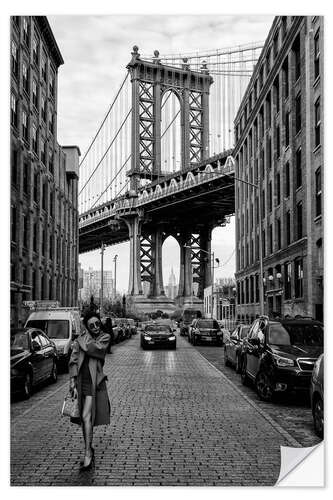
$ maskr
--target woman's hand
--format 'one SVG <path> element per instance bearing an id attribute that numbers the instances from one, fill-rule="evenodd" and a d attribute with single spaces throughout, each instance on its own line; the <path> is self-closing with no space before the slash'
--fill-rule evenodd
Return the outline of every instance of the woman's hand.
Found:
<path id="1" fill-rule="evenodd" d="M 77 381 L 76 377 L 71 377 L 70 379 L 70 383 L 69 388 L 71 395 L 76 398 L 77 396 Z"/>

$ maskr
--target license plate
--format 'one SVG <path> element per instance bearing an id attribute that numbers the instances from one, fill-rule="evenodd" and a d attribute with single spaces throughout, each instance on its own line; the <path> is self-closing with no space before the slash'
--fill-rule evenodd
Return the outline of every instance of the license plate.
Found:
<path id="1" fill-rule="evenodd" d="M 203 340 L 210 341 L 214 340 L 210 337 L 205 336 L 201 337 L 202 339 Z"/>

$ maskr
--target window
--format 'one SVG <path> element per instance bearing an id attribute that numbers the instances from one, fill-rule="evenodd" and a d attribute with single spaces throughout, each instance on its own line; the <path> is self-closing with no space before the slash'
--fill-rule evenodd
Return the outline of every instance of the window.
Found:
<path id="1" fill-rule="evenodd" d="M 41 246 L 42 256 L 45 256 L 45 231 L 43 228 L 41 231 L 41 241 L 42 245 Z"/>
<path id="2" fill-rule="evenodd" d="M 279 33 L 278 30 L 274 36 L 273 43 L 273 54 L 274 58 L 276 58 L 278 53 L 278 41 Z"/>
<path id="3" fill-rule="evenodd" d="M 28 68 L 26 63 L 24 62 L 22 65 L 22 80 L 23 88 L 25 91 L 25 92 L 29 94 L 29 73 Z"/>
<path id="4" fill-rule="evenodd" d="M 45 57 L 43 56 L 42 55 L 41 64 L 41 72 L 42 78 L 46 83 L 47 73 L 47 62 Z"/>
<path id="5" fill-rule="evenodd" d="M 38 134 L 36 126 L 37 125 L 33 125 L 32 128 L 32 149 L 35 154 L 38 154 Z"/>
<path id="6" fill-rule="evenodd" d="M 315 35 L 314 40 L 314 79 L 318 78 L 320 74 L 320 34 L 319 30 L 318 30 Z"/>
<path id="7" fill-rule="evenodd" d="M 261 179 L 264 179 L 265 175 L 265 168 L 264 153 L 264 149 L 262 149 L 260 155 L 261 171 Z"/>
<path id="8" fill-rule="evenodd" d="M 29 181 L 28 183 L 29 175 L 29 166 L 27 162 L 28 161 L 24 161 L 23 166 L 23 192 L 26 194 L 28 194 L 28 189 Z"/>
<path id="9" fill-rule="evenodd" d="M 44 96 L 42 96 L 41 101 L 41 116 L 44 123 L 46 122 L 46 108 L 47 110 L 46 100 Z"/>
<path id="10" fill-rule="evenodd" d="M 12 40 L 11 49 L 11 69 L 12 73 L 16 78 L 18 75 L 18 51 L 16 43 L 13 41 Z"/>
<path id="11" fill-rule="evenodd" d="M 266 129 L 270 127 L 271 125 L 271 95 L 269 92 L 266 98 Z"/>
<path id="12" fill-rule="evenodd" d="M 317 253 L 317 262 L 318 268 L 322 268 L 323 266 L 323 253 L 322 242 L 322 238 L 321 238 L 316 241 Z"/>
<path id="13" fill-rule="evenodd" d="M 267 165 L 268 169 L 270 169 L 272 165 L 272 150 L 271 137 L 269 137 L 267 141 Z"/>
<path id="14" fill-rule="evenodd" d="M 290 194 L 290 165 L 288 161 L 285 166 L 285 197 L 288 198 L 289 198 Z"/>
<path id="15" fill-rule="evenodd" d="M 32 45 L 33 63 L 37 65 L 38 67 L 39 59 L 39 41 L 35 36 L 33 39 Z"/>
<path id="16" fill-rule="evenodd" d="M 291 224 L 290 211 L 287 211 L 286 214 L 286 245 L 289 246 L 291 242 Z"/>
<path id="17" fill-rule="evenodd" d="M 257 99 L 258 92 L 257 91 L 258 86 L 257 81 L 254 83 L 254 101 L 258 100 Z"/>
<path id="18" fill-rule="evenodd" d="M 54 131 L 54 116 L 51 110 L 49 112 L 49 130 L 53 135 Z"/>
<path id="19" fill-rule="evenodd" d="M 302 161 L 301 148 L 299 148 L 296 152 L 296 189 L 297 189 L 302 186 Z"/>
<path id="20" fill-rule="evenodd" d="M 49 238 L 49 257 L 52 261 L 53 257 L 53 235 L 51 234 Z"/>
<path id="21" fill-rule="evenodd" d="M 280 186 L 281 178 L 280 173 L 277 173 L 276 176 L 275 190 L 276 194 L 276 205 L 280 205 L 281 199 L 281 190 Z"/>
<path id="22" fill-rule="evenodd" d="M 289 146 L 290 142 L 290 114 L 291 113 L 287 112 L 285 114 L 285 145 L 286 147 Z"/>
<path id="23" fill-rule="evenodd" d="M 292 47 L 293 52 L 294 56 L 295 74 L 295 80 L 296 82 L 299 78 L 301 74 L 301 67 L 300 48 L 300 39 L 299 34 L 296 38 Z"/>
<path id="24" fill-rule="evenodd" d="M 49 150 L 49 170 L 52 175 L 54 175 L 54 155 L 52 150 Z"/>
<path id="25" fill-rule="evenodd" d="M 274 82 L 274 93 L 275 99 L 276 113 L 279 113 L 280 107 L 280 93 L 279 80 L 279 76 L 277 76 Z"/>
<path id="26" fill-rule="evenodd" d="M 24 41 L 26 45 L 29 45 L 29 25 L 28 21 L 26 17 L 24 17 L 23 20 L 23 41 Z"/>
<path id="27" fill-rule="evenodd" d="M 276 235 L 277 249 L 280 250 L 281 248 L 281 221 L 282 220 L 278 219 L 276 221 Z"/>
<path id="28" fill-rule="evenodd" d="M 27 217 L 24 215 L 22 215 L 22 219 L 23 237 L 23 245 L 26 249 L 28 245 L 28 238 L 27 221 Z"/>
<path id="29" fill-rule="evenodd" d="M 32 85 L 32 101 L 35 108 L 38 108 L 38 92 L 37 83 L 33 78 Z"/>
<path id="30" fill-rule="evenodd" d="M 55 95 L 55 76 L 53 71 L 51 71 L 49 81 L 49 87 L 50 95 L 53 96 Z"/>
<path id="31" fill-rule="evenodd" d="M 287 32 L 287 16 L 282 16 L 281 19 L 282 36 L 284 38 L 286 36 Z"/>
<path id="32" fill-rule="evenodd" d="M 272 210 L 272 183 L 270 180 L 269 185 L 269 212 L 273 211 Z"/>
<path id="33" fill-rule="evenodd" d="M 46 165 L 46 154 L 47 146 L 47 142 L 46 140 L 42 140 L 41 155 L 41 160 L 44 165 Z"/>
<path id="34" fill-rule="evenodd" d="M 270 60 L 271 54 L 270 50 L 267 51 L 266 60 L 266 75 L 267 77 L 270 71 Z"/>
<path id="35" fill-rule="evenodd" d="M 15 206 L 11 206 L 11 240 L 12 242 L 16 242 L 17 240 L 17 224 L 16 220 L 17 216 L 17 210 Z"/>
<path id="36" fill-rule="evenodd" d="M 37 222 L 34 222 L 33 225 L 33 251 L 36 252 L 37 252 Z"/>
<path id="37" fill-rule="evenodd" d="M 12 149 L 11 152 L 11 181 L 14 186 L 17 184 L 18 172 L 18 152 L 16 149 Z"/>
<path id="38" fill-rule="evenodd" d="M 38 180 L 39 176 L 37 171 L 34 172 L 33 189 L 33 197 L 35 202 L 39 201 L 38 200 Z"/>
<path id="39" fill-rule="evenodd" d="M 276 128 L 276 150 L 277 158 L 281 157 L 280 156 L 280 127 L 279 124 Z"/>
<path id="40" fill-rule="evenodd" d="M 51 190 L 50 195 L 50 216 L 53 217 L 54 217 L 54 194 Z"/>
<path id="41" fill-rule="evenodd" d="M 259 88 L 260 90 L 263 86 L 263 82 L 264 78 L 263 76 L 264 70 L 263 66 L 261 66 L 259 74 Z"/>
<path id="42" fill-rule="evenodd" d="M 13 94 L 11 94 L 11 125 L 14 125 L 12 126 L 17 127 L 18 116 L 17 107 L 17 101 L 18 103 L 16 96 Z"/>
<path id="43" fill-rule="evenodd" d="M 288 262 L 284 264 L 284 281 L 285 285 L 284 289 L 285 299 L 291 299 L 291 264 L 292 263 Z"/>
<path id="44" fill-rule="evenodd" d="M 295 298 L 299 298 L 303 296 L 303 258 L 299 258 L 295 260 Z"/>
<path id="45" fill-rule="evenodd" d="M 320 139 L 320 127 L 321 123 L 320 112 L 320 99 L 319 97 L 315 103 L 315 147 L 319 146 L 321 142 Z"/>
<path id="46" fill-rule="evenodd" d="M 315 187 L 316 191 L 315 196 L 315 215 L 318 216 L 322 214 L 322 196 L 321 175 L 321 167 L 320 167 L 316 170 L 315 175 Z"/>
<path id="47" fill-rule="evenodd" d="M 263 188 L 262 195 L 262 218 L 266 217 L 265 216 L 265 191 Z"/>
<path id="48" fill-rule="evenodd" d="M 265 231 L 263 228 L 262 233 L 262 256 L 264 257 L 266 254 L 266 244 Z"/>
<path id="49" fill-rule="evenodd" d="M 47 210 L 47 183 L 45 180 L 43 184 L 42 195 L 42 208 L 45 210 Z"/>
<path id="50" fill-rule="evenodd" d="M 296 129 L 296 133 L 298 133 L 301 129 L 302 124 L 301 109 L 301 96 L 300 94 L 296 96 L 295 101 L 295 112 L 296 116 L 295 119 Z"/>
<path id="51" fill-rule="evenodd" d="M 288 58 L 287 56 L 282 67 L 283 75 L 284 91 L 284 95 L 286 99 L 289 95 L 289 65 Z"/>
<path id="52" fill-rule="evenodd" d="M 302 238 L 303 234 L 303 219 L 302 221 L 303 215 L 302 206 L 302 202 L 299 202 L 296 206 L 296 216 L 297 230 L 296 228 L 297 233 L 297 237 L 298 239 Z"/>
<path id="53" fill-rule="evenodd" d="M 270 224 L 269 227 L 269 249 L 270 253 L 273 253 L 273 231 L 272 224 Z"/>

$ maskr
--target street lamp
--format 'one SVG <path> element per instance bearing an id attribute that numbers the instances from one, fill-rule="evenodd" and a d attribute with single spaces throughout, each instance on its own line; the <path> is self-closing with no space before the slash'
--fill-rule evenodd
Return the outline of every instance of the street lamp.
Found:
<path id="1" fill-rule="evenodd" d="M 116 254 L 113 259 L 114 265 L 114 302 L 116 299 L 116 278 L 117 266 L 117 262 L 118 254 Z"/>
<path id="2" fill-rule="evenodd" d="M 212 299 L 211 316 L 213 319 L 213 308 L 214 288 L 214 268 L 215 270 L 214 262 L 215 262 L 219 265 L 215 267 L 218 268 L 220 264 L 220 262 L 219 258 L 214 258 L 214 252 L 210 252 L 206 250 L 199 247 L 195 247 L 196 249 L 201 251 L 210 255 L 211 264 L 210 265 L 211 269 L 212 293 Z M 184 248 L 187 248 L 192 249 L 192 247 L 188 245 L 184 245 Z M 191 291 L 191 296 L 192 294 L 192 289 Z"/>
<path id="3" fill-rule="evenodd" d="M 259 286 L 259 295 L 260 311 L 260 315 L 264 315 L 264 286 L 263 265 L 262 242 L 262 231 L 261 208 L 261 196 L 260 183 L 256 184 L 249 182 L 234 176 L 234 180 L 241 182 L 248 185 L 252 187 L 258 191 L 258 195 L 259 213 L 258 211 L 259 219 L 259 271 L 260 275 Z M 207 172 L 206 175 L 221 175 L 221 172 Z M 230 159 L 234 162 L 233 157 L 229 156 Z M 227 176 L 229 174 L 224 174 Z"/>

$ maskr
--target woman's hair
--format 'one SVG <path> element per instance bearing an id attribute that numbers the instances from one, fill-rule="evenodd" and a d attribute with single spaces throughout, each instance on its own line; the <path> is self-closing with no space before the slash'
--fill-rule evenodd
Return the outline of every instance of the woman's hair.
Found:
<path id="1" fill-rule="evenodd" d="M 83 323 L 86 328 L 88 328 L 87 324 L 89 319 L 93 317 L 95 317 L 100 321 L 101 321 L 100 316 L 98 313 L 92 311 L 88 311 L 84 316 L 83 319 Z"/>

